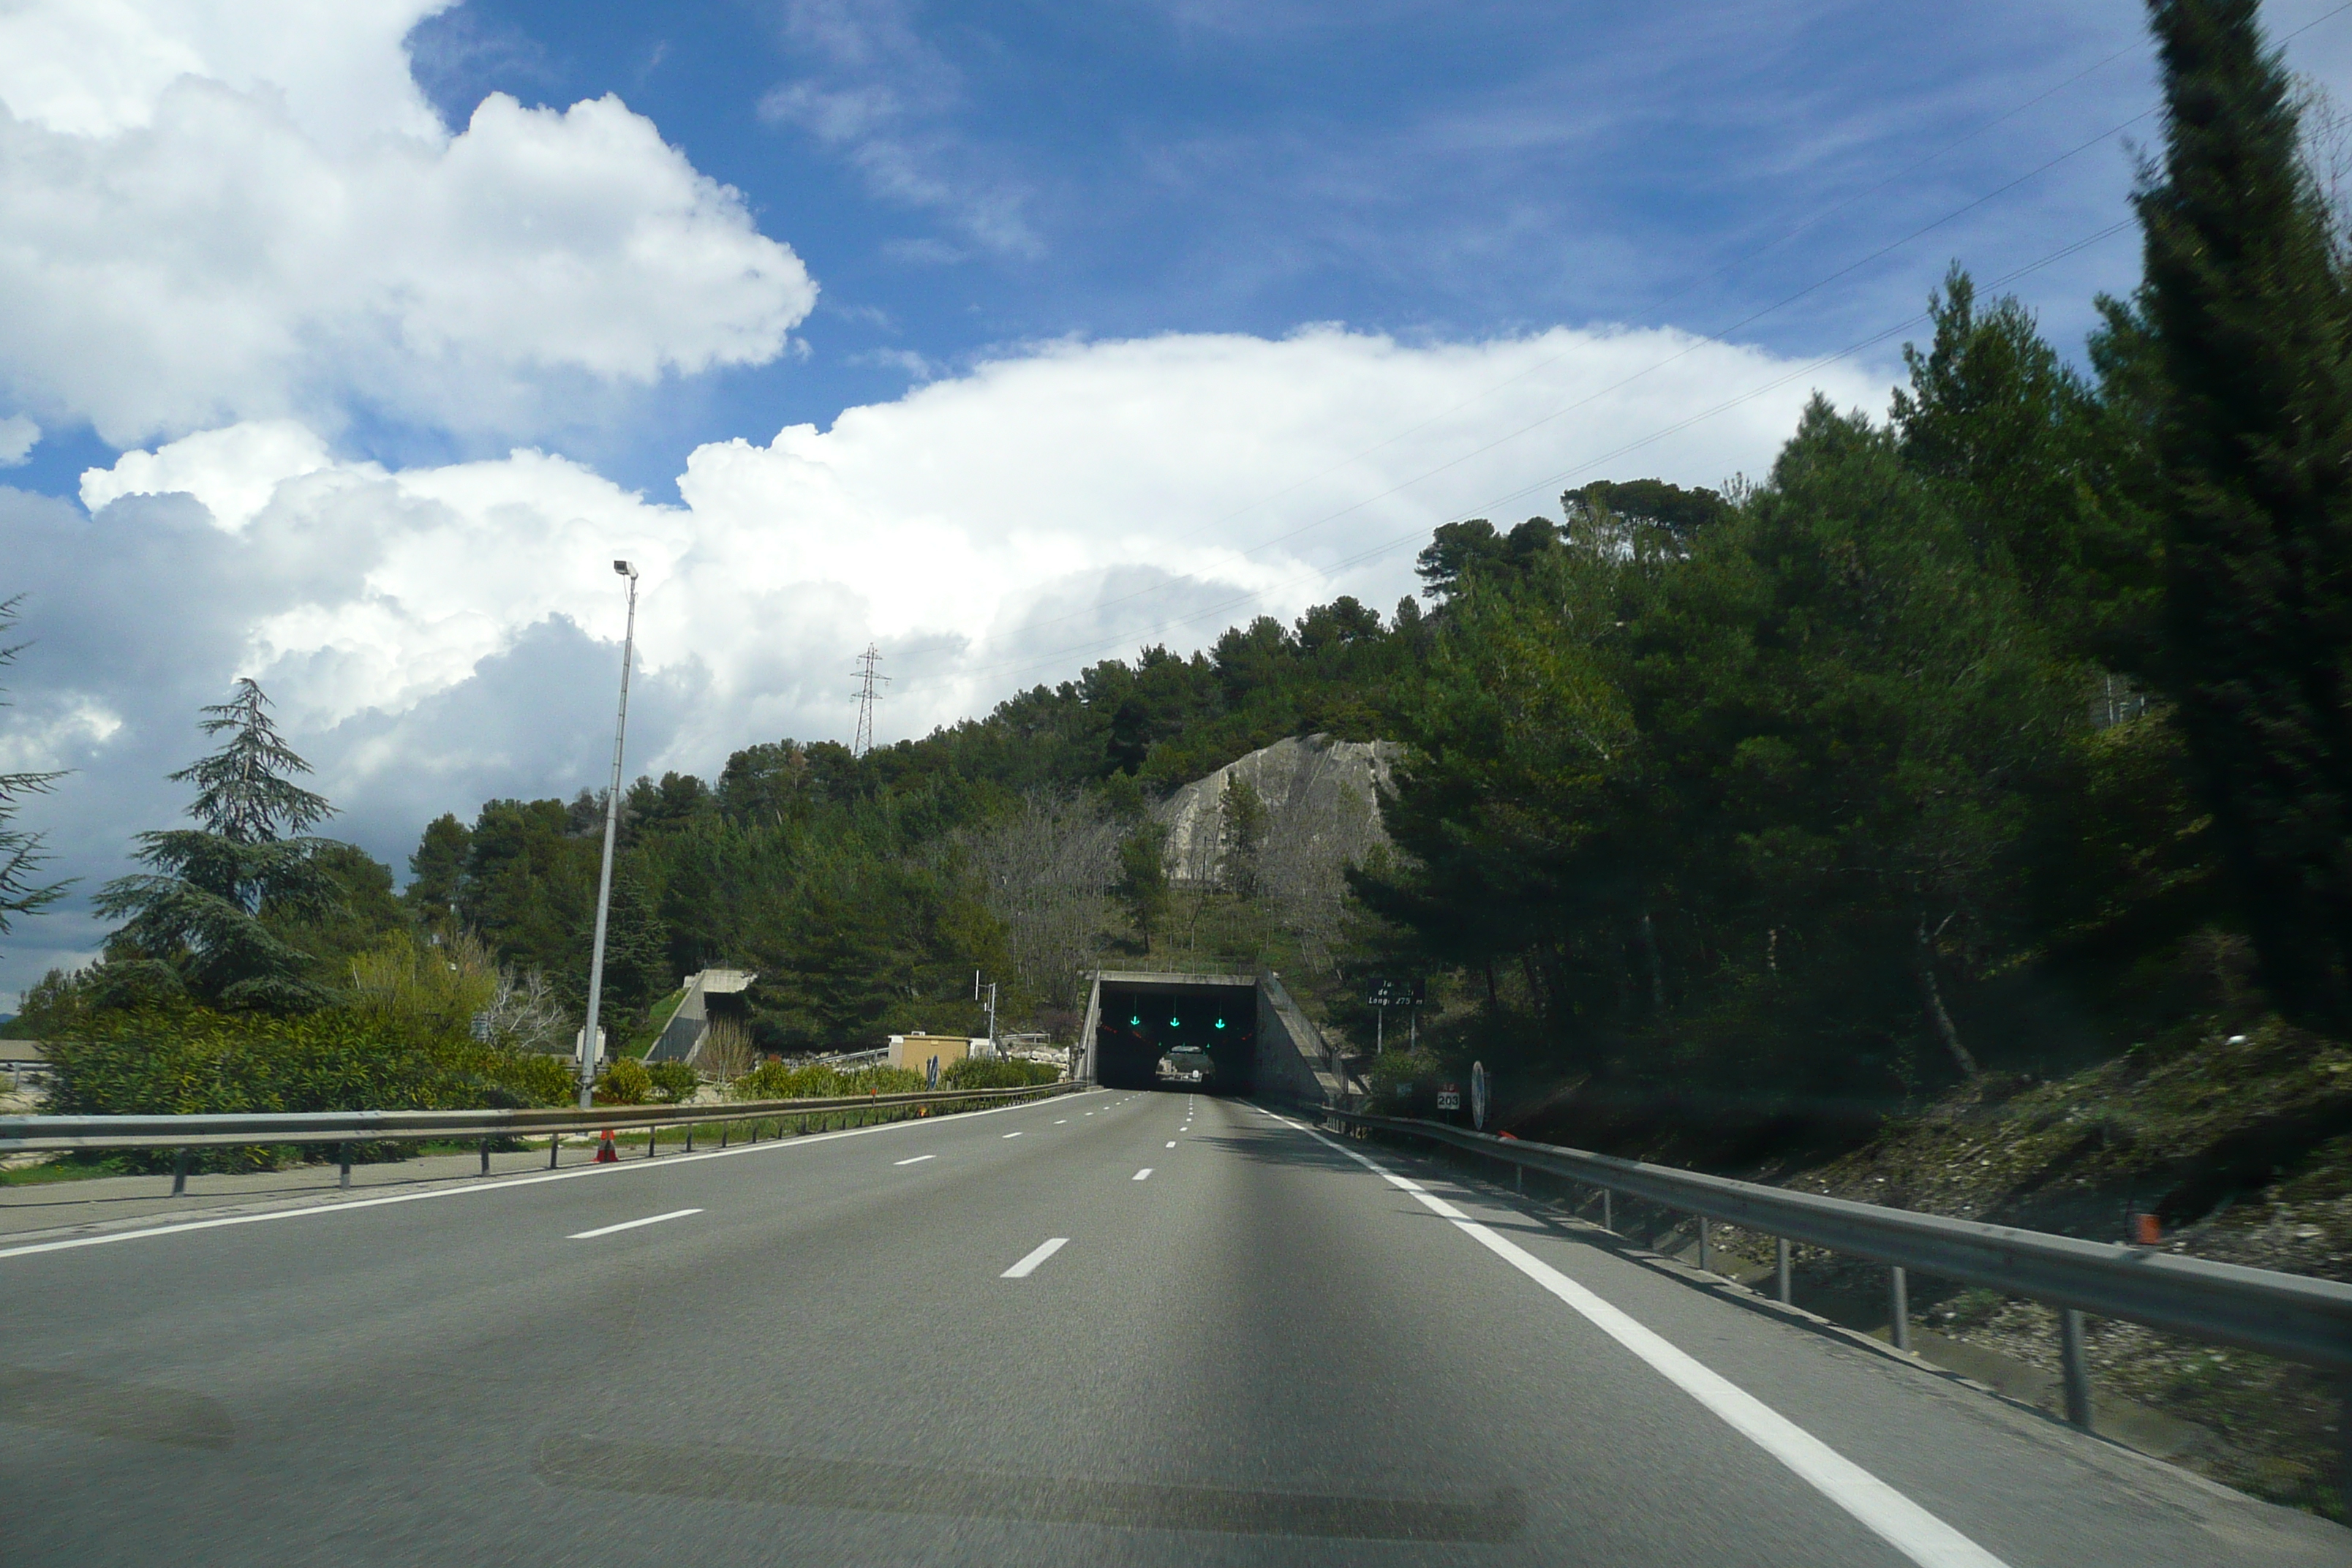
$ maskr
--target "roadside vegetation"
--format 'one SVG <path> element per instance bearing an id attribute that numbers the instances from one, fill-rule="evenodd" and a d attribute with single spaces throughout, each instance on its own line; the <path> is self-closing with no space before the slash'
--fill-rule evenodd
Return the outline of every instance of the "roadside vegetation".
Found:
<path id="1" fill-rule="evenodd" d="M 1009 698 L 986 717 L 867 752 L 791 738 L 744 745 L 711 777 L 638 778 L 623 799 L 604 1000 L 624 1051 L 598 1089 L 608 1102 L 875 1093 L 920 1087 L 914 1074 L 814 1063 L 912 1030 L 975 1031 L 972 970 L 999 982 L 1003 1021 L 1068 1041 L 1097 964 L 1278 972 L 1312 1016 L 1351 1048 L 1378 1101 L 1419 1111 L 1475 1059 L 1495 1074 L 1496 1120 L 1519 1134 L 2104 1238 L 2152 1212 L 2184 1249 L 2351 1279 L 2352 1042 L 2352 226 L 2326 172 L 2352 163 L 2264 45 L 2248 0 L 2165 0 L 2154 6 L 2168 117 L 2137 196 L 2146 272 L 2073 357 L 1955 264 L 1886 411 L 1811 405 L 1768 471 L 1702 489 L 1632 477 L 1568 491 L 1556 516 L 1445 522 L 1418 557 L 1422 590 L 1385 613 L 1350 598 L 1233 628 L 1189 658 L 1156 646 Z M 331 816 L 249 681 L 202 721 L 219 747 L 185 771 L 192 825 L 141 836 L 142 870 L 100 894 L 120 926 L 101 963 L 35 986 L 9 1032 L 58 1042 L 59 1110 L 560 1101 L 584 999 L 602 799 L 496 799 L 425 825 L 398 893 L 392 869 L 318 832 Z M 2299 1375 L 2101 1331 L 2114 1383 L 2220 1432 L 2213 1472 L 2309 1507 L 2339 1510 L 2315 1453 L 2339 1407 Z M 1244 784 L 1223 792 L 1213 876 L 1171 877 L 1168 794 L 1286 736 L 1397 744 L 1376 824 L 1287 823 Z M 688 973 L 715 963 L 751 971 L 749 1068 L 722 1086 L 639 1060 Z M 0 777 L 0 932 L 52 897 L 13 805 L 51 780 Z M 2013 1303 L 1928 1296 L 1946 1326 L 2042 1354 Z M 1426 1004 L 1384 1021 L 1412 1046 L 1371 1060 L 1373 979 L 1425 981 Z M 1024 1064 L 956 1066 L 952 1087 L 1014 1082 Z"/>

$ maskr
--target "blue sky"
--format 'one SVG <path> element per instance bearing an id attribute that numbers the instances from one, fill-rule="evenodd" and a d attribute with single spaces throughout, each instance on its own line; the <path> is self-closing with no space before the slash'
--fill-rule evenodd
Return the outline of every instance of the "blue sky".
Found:
<path id="1" fill-rule="evenodd" d="M 69 771 L 27 815 L 86 894 L 184 803 L 163 777 L 195 752 L 194 710 L 244 674 L 261 679 L 353 839 L 398 867 L 431 816 L 595 782 L 621 631 L 614 555 L 646 569 L 630 768 L 713 770 L 744 743 L 850 734 L 849 660 L 873 641 L 894 678 L 883 737 L 918 734 L 1150 640 L 1197 647 L 1229 623 L 1350 593 L 1383 607 L 1412 589 L 1412 553 L 1439 521 L 1552 510 L 1566 483 L 1654 474 L 1690 484 L 1763 470 L 1811 390 L 1881 413 L 1908 321 L 1954 258 L 2025 298 L 2064 352 L 2078 353 L 2095 293 L 2134 284 L 2130 142 L 2154 136 L 2152 73 L 2136 0 L 1623 5 L 1149 0 L 989 5 L 790 0 L 654 6 L 492 0 L 245 0 L 234 6 L 26 0 L 0 17 L 0 596 L 26 595 L 0 764 Z M 2352 76 L 2352 6 L 2297 0 L 2268 8 L 2294 66 L 2341 99 Z M 0 948 L 0 994 L 92 952 L 100 931 L 79 897 Z"/>
<path id="2" fill-rule="evenodd" d="M 550 5 L 478 0 L 421 24 L 411 37 L 421 82 L 452 124 L 493 89 L 550 105 L 614 91 L 650 118 L 707 173 L 744 191 L 767 230 L 789 237 L 824 289 L 803 333 L 814 353 L 670 392 L 608 462 L 635 483 L 666 484 L 681 444 L 833 416 L 1011 342 L 1181 331 L 1283 332 L 1309 321 L 1447 340 L 1598 320 L 1720 331 L 2147 109 L 2150 72 L 2135 5 L 1427 4 Z M 1832 350 L 1910 313 L 1952 257 L 1995 276 L 2114 222 L 2129 174 L 2123 145 L 2110 139 L 1970 215 L 1738 331 L 1739 338 L 1797 355 Z M 2091 292 L 2131 281 L 2135 248 L 2128 234 L 2019 285 L 2065 337 L 2080 332 Z M 2054 86 L 2058 92 L 1987 131 L 1984 124 Z"/>

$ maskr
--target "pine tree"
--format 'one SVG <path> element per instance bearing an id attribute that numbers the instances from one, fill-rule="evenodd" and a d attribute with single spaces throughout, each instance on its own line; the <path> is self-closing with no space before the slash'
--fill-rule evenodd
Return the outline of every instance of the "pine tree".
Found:
<path id="1" fill-rule="evenodd" d="M 608 912 L 602 1005 L 614 1037 L 625 1036 L 637 1016 L 670 988 L 667 933 L 643 877 L 631 868 L 615 876 Z"/>
<path id="2" fill-rule="evenodd" d="M 268 715 L 268 700 L 255 681 L 240 679 L 229 703 L 205 707 L 200 727 L 207 736 L 229 735 L 219 750 L 168 777 L 197 786 L 197 797 L 187 812 L 200 827 L 141 833 L 136 858 L 151 870 L 109 882 L 95 901 L 100 913 L 126 921 L 110 942 L 110 957 L 167 966 L 188 994 L 215 1005 L 283 1012 L 320 1006 L 331 995 L 305 976 L 309 958 L 267 928 L 261 914 L 299 915 L 321 911 L 335 901 L 335 884 L 319 860 L 326 841 L 304 836 L 333 811 L 325 798 L 292 782 L 310 766 L 284 742 Z"/>
<path id="3" fill-rule="evenodd" d="M 457 906 L 467 860 L 471 835 L 453 814 L 446 814 L 428 824 L 408 862 L 412 879 L 402 897 L 429 929 L 444 935 L 454 935 L 460 927 Z"/>
<path id="4" fill-rule="evenodd" d="M 43 837 L 12 826 L 20 799 L 31 795 L 47 793 L 58 774 L 55 773 L 24 772 L 0 774 L 0 935 L 12 930 L 10 916 L 34 913 L 58 899 L 68 883 L 41 883 L 36 879 L 35 870 L 48 858 L 42 851 Z M 0 602 L 0 633 L 16 624 L 19 597 Z M 0 668 L 12 663 L 22 644 L 0 647 Z"/>
<path id="5" fill-rule="evenodd" d="M 2166 382 L 2158 433 L 2167 553 L 2162 671 L 2274 1004 L 2297 1021 L 2338 1032 L 2352 1027 L 2352 728 L 2347 722 L 2347 651 L 2352 651 L 2352 390 L 2347 293 L 2327 207 L 2301 157 L 2298 116 L 2282 61 L 2262 40 L 2256 0 L 2151 0 L 2167 101 L 2165 161 L 2136 196 L 2145 237 L 2145 307 Z"/>

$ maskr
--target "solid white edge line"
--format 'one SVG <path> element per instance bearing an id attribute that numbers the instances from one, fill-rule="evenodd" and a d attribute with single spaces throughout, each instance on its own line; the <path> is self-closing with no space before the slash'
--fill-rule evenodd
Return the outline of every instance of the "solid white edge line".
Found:
<path id="1" fill-rule="evenodd" d="M 653 1161 L 633 1161 L 499 1178 L 492 1181 L 256 1213 L 226 1215 L 0 1248 L 0 1259 L 262 1223 L 351 1212 L 421 1201 L 515 1190 L 548 1183 L 676 1168 L 680 1164 L 803 1148 L 844 1139 L 903 1130 L 947 1127 L 970 1119 L 1034 1108 L 1042 1102 L 1033 1101 L 939 1118 L 914 1119 L 702 1152 L 677 1154 Z"/>
<path id="2" fill-rule="evenodd" d="M 1139 1170 L 1132 1180 L 1136 1182 L 1141 1182 L 1147 1180 L 1152 1173 L 1154 1168 L 1150 1167 L 1145 1167 Z"/>
<path id="3" fill-rule="evenodd" d="M 702 1208 L 693 1207 L 677 1210 L 570 1235 L 566 1239 L 591 1239 L 691 1215 L 705 1212 Z"/>
<path id="4" fill-rule="evenodd" d="M 1921 1568 L 2009 1568 L 2001 1559 L 1619 1309 L 1506 1238 L 1404 1178 L 1307 1127 L 1268 1111 L 1275 1120 L 1342 1153 L 1412 1194 L 1594 1325 Z"/>
<path id="5" fill-rule="evenodd" d="M 1068 1237 L 1051 1237 L 1004 1271 L 999 1278 L 1011 1279 L 1022 1279 L 1029 1277 L 1040 1266 L 1068 1243 Z"/>
<path id="6" fill-rule="evenodd" d="M 902 1167 L 937 1158 L 936 1154 L 923 1154 L 906 1159 L 894 1162 L 894 1165 Z"/>

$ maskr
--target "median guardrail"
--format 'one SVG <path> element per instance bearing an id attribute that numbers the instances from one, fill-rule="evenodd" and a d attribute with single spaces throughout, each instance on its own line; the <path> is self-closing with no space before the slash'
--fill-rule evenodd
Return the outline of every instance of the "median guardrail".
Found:
<path id="1" fill-rule="evenodd" d="M 1777 1238 L 1777 1296 L 1785 1304 L 1790 1297 L 1790 1244 L 1795 1241 L 1889 1266 L 1894 1343 L 1908 1349 L 1906 1270 L 2045 1301 L 2060 1308 L 2067 1415 L 2079 1426 L 2090 1426 L 2089 1387 L 2080 1324 L 2083 1312 L 2121 1319 L 2196 1339 L 2232 1345 L 2352 1374 L 2352 1285 L 2176 1255 L 2155 1247 L 2097 1242 L 1976 1221 L 1917 1213 L 1691 1172 L 1530 1141 L 1500 1138 L 1440 1123 L 1332 1108 L 1322 1114 L 1341 1127 L 1413 1137 L 1597 1188 L 1604 1196 L 1604 1227 L 1614 1228 L 1605 1205 L 1611 1193 L 1641 1199 L 1700 1219 L 1702 1266 L 1709 1264 L 1709 1221 L 1735 1225 Z"/>
<path id="2" fill-rule="evenodd" d="M 551 1134 L 550 1164 L 553 1168 L 563 1134 L 645 1130 L 647 1158 L 656 1152 L 659 1131 L 684 1127 L 690 1150 L 694 1128 L 716 1125 L 723 1147 L 732 1128 L 748 1127 L 752 1142 L 772 1123 L 780 1136 L 788 1122 L 801 1129 L 880 1113 L 939 1110 L 1052 1097 L 1092 1085 L 1066 1081 L 1010 1089 L 925 1091 L 780 1100 L 492 1110 L 135 1115 L 0 1117 L 0 1153 L 169 1150 L 180 1154 L 172 1191 L 184 1193 L 187 1152 L 205 1147 L 341 1144 L 342 1183 L 349 1185 L 351 1147 L 358 1144 L 430 1141 L 477 1142 L 487 1171 L 491 1141 Z"/>

